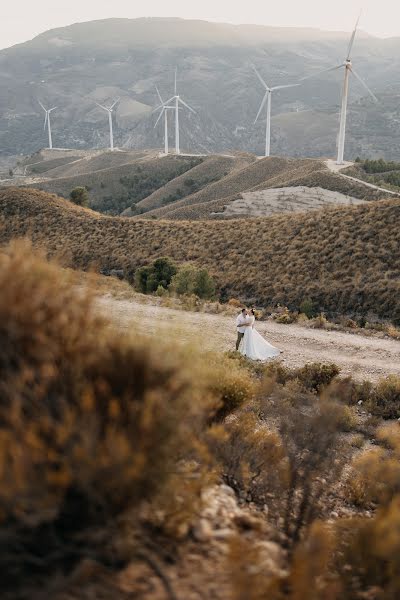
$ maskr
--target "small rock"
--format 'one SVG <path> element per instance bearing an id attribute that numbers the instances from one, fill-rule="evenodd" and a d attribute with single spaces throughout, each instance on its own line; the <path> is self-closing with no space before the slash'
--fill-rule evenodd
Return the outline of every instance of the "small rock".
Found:
<path id="1" fill-rule="evenodd" d="M 198 522 L 193 529 L 193 535 L 197 541 L 201 542 L 205 542 L 211 540 L 213 536 L 213 531 L 210 522 L 203 518 L 198 521 Z"/>
<path id="2" fill-rule="evenodd" d="M 216 530 L 213 533 L 213 537 L 216 539 L 221 539 L 219 540 L 225 539 L 232 536 L 234 533 L 231 529 L 225 528 L 224 529 Z"/>

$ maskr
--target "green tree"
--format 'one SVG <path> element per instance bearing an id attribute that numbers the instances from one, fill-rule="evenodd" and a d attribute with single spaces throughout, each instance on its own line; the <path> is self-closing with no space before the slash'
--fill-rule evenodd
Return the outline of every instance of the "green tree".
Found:
<path id="1" fill-rule="evenodd" d="M 188 264 L 180 268 L 178 272 L 174 277 L 171 284 L 171 290 L 180 295 L 189 295 L 194 294 L 203 299 L 211 299 L 215 294 L 215 285 L 214 281 L 206 269 L 197 269 L 194 265 Z"/>
<path id="2" fill-rule="evenodd" d="M 146 294 L 154 293 L 161 287 L 166 289 L 170 286 L 172 279 L 177 272 L 177 269 L 173 262 L 168 258 L 164 257 L 156 259 L 151 265 L 149 265 L 142 267 L 135 272 L 135 288 L 139 291 Z"/>
<path id="3" fill-rule="evenodd" d="M 78 186 L 73 189 L 70 194 L 70 200 L 77 205 L 85 207 L 87 207 L 89 203 L 89 197 L 88 190 L 84 187 L 82 187 Z"/>
<path id="4" fill-rule="evenodd" d="M 215 294 L 215 285 L 214 281 L 206 269 L 200 269 L 196 274 L 195 282 L 194 287 L 194 292 L 199 298 L 206 299 L 211 299 Z"/>

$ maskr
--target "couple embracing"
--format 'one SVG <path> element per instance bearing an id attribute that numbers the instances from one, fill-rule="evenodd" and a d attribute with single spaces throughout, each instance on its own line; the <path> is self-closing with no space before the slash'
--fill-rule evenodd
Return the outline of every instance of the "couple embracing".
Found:
<path id="1" fill-rule="evenodd" d="M 258 332 L 254 327 L 255 321 L 255 312 L 253 309 L 249 311 L 243 308 L 236 320 L 237 334 L 236 350 L 249 359 L 256 360 L 265 361 L 279 355 L 280 351 L 267 342 Z"/>

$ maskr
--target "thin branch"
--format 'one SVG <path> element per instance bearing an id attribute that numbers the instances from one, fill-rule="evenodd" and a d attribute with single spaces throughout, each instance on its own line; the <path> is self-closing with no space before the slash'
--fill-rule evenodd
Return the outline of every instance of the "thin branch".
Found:
<path id="1" fill-rule="evenodd" d="M 172 586 L 171 582 L 169 578 L 163 570 L 158 561 L 148 554 L 142 551 L 138 551 L 136 554 L 138 558 L 142 559 L 153 571 L 158 577 L 163 584 L 164 588 L 167 593 L 170 600 L 179 600 Z"/>

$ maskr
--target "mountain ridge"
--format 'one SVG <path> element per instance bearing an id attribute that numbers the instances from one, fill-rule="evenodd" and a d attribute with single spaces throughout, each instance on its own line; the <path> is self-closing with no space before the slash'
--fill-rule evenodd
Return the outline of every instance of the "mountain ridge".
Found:
<path id="1" fill-rule="evenodd" d="M 183 98 L 196 109 L 196 115 L 182 111 L 181 126 L 182 150 L 213 153 L 237 150 L 259 154 L 263 152 L 265 131 L 262 120 L 253 125 L 263 91 L 250 67 L 253 62 L 271 85 L 291 83 L 343 60 L 347 46 L 346 34 L 321 30 L 240 25 L 171 19 L 112 19 L 77 24 L 44 32 L 29 42 L 0 51 L 0 149 L 5 156 L 33 152 L 47 143 L 43 131 L 43 115 L 37 100 L 60 107 L 52 115 L 54 146 L 81 149 L 108 147 L 107 119 L 95 104 L 120 96 L 121 100 L 115 116 L 115 144 L 122 148 L 140 149 L 162 147 L 163 127 L 154 128 L 155 119 L 151 113 L 158 101 L 155 89 L 156 83 L 164 97 L 169 97 L 173 89 L 174 68 L 178 66 L 178 89 Z M 394 84 L 400 63 L 400 37 L 387 40 L 358 34 L 354 48 L 354 58 L 357 70 L 381 100 L 378 107 L 365 96 L 365 90 L 354 80 L 351 85 L 346 152 L 349 159 L 356 156 L 400 158 L 399 85 Z M 274 154 L 298 157 L 334 156 L 342 75 L 329 74 L 305 82 L 302 86 L 275 94 L 272 109 L 272 148 Z M 170 143 L 172 147 L 174 133 L 170 131 Z"/>

